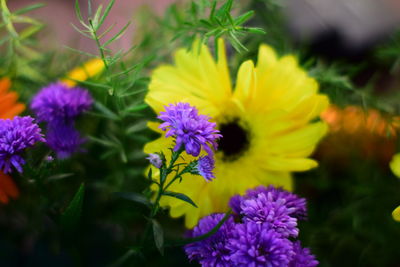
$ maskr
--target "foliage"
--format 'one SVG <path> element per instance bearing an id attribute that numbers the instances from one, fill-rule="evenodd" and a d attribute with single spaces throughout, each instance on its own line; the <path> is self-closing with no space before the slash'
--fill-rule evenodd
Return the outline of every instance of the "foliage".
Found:
<path id="1" fill-rule="evenodd" d="M 241 61 L 255 59 L 259 44 L 265 42 L 274 47 L 280 54 L 295 53 L 304 68 L 319 82 L 322 92 L 330 96 L 331 102 L 342 106 L 357 105 L 365 109 L 376 108 L 391 117 L 400 115 L 398 86 L 400 34 L 395 34 L 388 42 L 376 47 L 356 63 L 343 58 L 330 59 L 315 53 L 306 45 L 295 44 L 286 28 L 281 1 L 270 0 L 234 1 L 201 0 L 171 5 L 161 16 L 144 9 L 133 16 L 135 28 L 129 23 L 119 28 L 114 36 L 107 37 L 113 26 L 104 28 L 116 0 L 96 7 L 88 0 L 88 14 L 84 14 L 79 1 L 74 2 L 79 25 L 71 26 L 96 45 L 97 50 L 88 52 L 72 47 L 58 51 L 44 51 L 38 44 L 37 33 L 45 27 L 40 21 L 29 16 L 29 12 L 42 7 L 42 4 L 33 4 L 16 11 L 10 10 L 6 0 L 0 0 L 1 7 L 0 40 L 0 76 L 11 77 L 14 90 L 21 95 L 21 101 L 27 103 L 40 88 L 63 77 L 70 66 L 75 66 L 77 57 L 83 62 L 94 57 L 102 59 L 106 68 L 104 72 L 79 84 L 89 90 L 95 100 L 93 109 L 76 124 L 88 137 L 84 152 L 62 161 L 47 159 L 51 152 L 44 144 L 26 154 L 27 164 L 23 174 L 13 174 L 13 179 L 20 189 L 21 197 L 0 209 L 0 242 L 2 266 L 30 265 L 97 266 L 134 266 L 138 265 L 157 266 L 189 265 L 181 248 L 184 244 L 204 239 L 215 233 L 230 214 L 208 233 L 195 239 L 185 239 L 182 219 L 171 219 L 159 205 L 161 197 L 174 197 L 191 205 L 197 205 L 182 192 L 170 192 L 164 176 L 157 180 L 142 151 L 144 144 L 156 138 L 157 134 L 147 129 L 147 123 L 155 119 L 155 115 L 143 100 L 149 81 L 149 75 L 155 66 L 168 61 L 176 47 L 184 45 L 189 49 L 196 38 L 209 45 L 219 37 L 228 39 L 228 52 L 233 49 L 242 52 L 229 57 L 230 68 L 236 71 Z M 366 159 L 360 151 L 347 151 L 346 158 L 332 159 L 327 157 L 321 147 L 317 154 L 321 167 L 317 170 L 296 176 L 296 193 L 308 199 L 310 214 L 307 222 L 300 224 L 302 242 L 315 253 L 322 266 L 397 266 L 398 260 L 400 225 L 391 220 L 390 211 L 399 204 L 399 182 L 380 159 Z M 126 32 L 134 30 L 137 34 L 130 49 L 113 51 L 111 45 L 118 42 Z M 174 182 L 179 182 L 179 172 L 189 171 L 165 158 L 163 175 L 171 175 Z M 159 189 L 154 196 L 149 188 L 152 184 Z M 391 81 L 382 86 L 382 80 Z M 331 144 L 330 149 L 340 149 Z"/>

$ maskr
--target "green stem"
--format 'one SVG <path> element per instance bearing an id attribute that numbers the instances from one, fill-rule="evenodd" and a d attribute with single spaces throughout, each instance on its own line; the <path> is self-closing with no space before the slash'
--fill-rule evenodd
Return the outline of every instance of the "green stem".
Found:
<path id="1" fill-rule="evenodd" d="M 96 43 L 96 45 L 98 49 L 102 60 L 104 64 L 107 71 L 108 71 L 108 65 L 107 61 L 105 57 L 105 53 L 100 42 L 100 39 L 98 37 L 97 32 L 94 27 L 92 23 L 92 20 L 89 19 L 89 23 L 91 27 L 91 33 L 93 38 Z"/>
<path id="2" fill-rule="evenodd" d="M 179 178 L 182 173 L 181 171 L 179 174 L 177 172 L 175 176 L 164 188 L 165 181 L 167 180 L 167 176 L 172 172 L 175 167 L 175 163 L 181 154 L 184 150 L 183 146 L 177 151 L 172 153 L 171 161 L 170 162 L 167 168 L 162 168 L 160 171 L 160 182 L 158 185 L 159 189 L 158 190 L 157 195 L 151 210 L 150 213 L 149 217 L 142 239 L 142 245 L 144 245 L 144 243 L 147 239 L 147 236 L 150 230 L 150 226 L 152 219 L 156 216 L 158 212 L 160 207 L 159 203 L 161 198 L 163 194 L 170 185 L 178 178 Z"/>

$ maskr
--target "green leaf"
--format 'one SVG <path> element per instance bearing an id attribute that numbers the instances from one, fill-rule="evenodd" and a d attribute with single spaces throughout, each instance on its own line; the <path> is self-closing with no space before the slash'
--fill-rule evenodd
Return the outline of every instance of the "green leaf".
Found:
<path id="1" fill-rule="evenodd" d="M 84 22 L 81 12 L 80 5 L 79 6 L 79 1 L 77 0 L 75 2 L 75 12 L 81 24 L 86 25 Z"/>
<path id="2" fill-rule="evenodd" d="M 216 225 L 208 232 L 202 235 L 192 238 L 188 238 L 181 240 L 176 241 L 169 244 L 166 244 L 166 246 L 180 246 L 196 242 L 203 240 L 211 236 L 216 233 L 225 222 L 226 221 L 228 220 L 232 213 L 232 212 L 230 209 L 229 211 L 225 213 L 224 217 L 219 221 L 217 225 Z"/>
<path id="3" fill-rule="evenodd" d="M 197 208 L 197 205 L 186 195 L 182 193 L 173 192 L 169 191 L 166 191 L 162 194 L 166 196 L 174 197 L 181 200 L 186 202 L 192 205 Z"/>
<path id="4" fill-rule="evenodd" d="M 128 107 L 123 111 L 127 113 L 137 112 L 145 109 L 149 106 L 148 105 L 144 103 L 145 104 L 141 104 Z"/>
<path id="5" fill-rule="evenodd" d="M 14 12 L 14 15 L 20 15 L 31 11 L 45 6 L 45 4 L 41 3 L 36 3 L 38 4 L 33 4 L 26 7 L 24 7 Z"/>
<path id="6" fill-rule="evenodd" d="M 114 193 L 115 196 L 120 198 L 138 203 L 142 204 L 150 208 L 152 205 L 152 203 L 144 196 L 140 194 L 132 192 L 118 192 Z"/>
<path id="7" fill-rule="evenodd" d="M 154 238 L 155 244 L 158 250 L 160 251 L 160 252 L 162 256 L 164 252 L 164 235 L 163 230 L 161 226 L 156 220 L 152 219 L 152 225 Z"/>
<path id="8" fill-rule="evenodd" d="M 111 0 L 107 6 L 103 14 L 98 23 L 98 27 L 102 27 L 101 26 L 104 22 L 108 15 L 115 2 L 115 0 Z"/>
<path id="9" fill-rule="evenodd" d="M 104 48 L 111 44 L 113 42 L 117 40 L 122 36 L 125 31 L 129 26 L 131 22 L 128 22 L 120 31 L 111 38 L 105 42 L 102 46 Z"/>
<path id="10" fill-rule="evenodd" d="M 64 228 L 68 229 L 72 229 L 76 227 L 77 223 L 78 223 L 82 212 L 82 208 L 84 196 L 85 188 L 84 184 L 82 183 L 68 206 L 62 214 L 61 217 L 61 224 Z"/>
<path id="11" fill-rule="evenodd" d="M 254 11 L 249 11 L 245 13 L 234 19 L 235 24 L 237 25 L 241 25 L 248 20 L 254 15 Z"/>
<path id="12" fill-rule="evenodd" d="M 94 107 L 99 111 L 105 116 L 112 120 L 120 120 L 120 117 L 113 112 L 111 110 L 101 103 L 97 101 L 94 103 Z"/>

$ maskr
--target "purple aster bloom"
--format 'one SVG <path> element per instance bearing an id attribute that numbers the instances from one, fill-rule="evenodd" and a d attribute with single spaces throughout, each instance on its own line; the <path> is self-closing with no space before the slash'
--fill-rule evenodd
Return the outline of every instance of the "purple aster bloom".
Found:
<path id="1" fill-rule="evenodd" d="M 231 266 L 244 266 L 255 267 L 262 266 L 275 267 L 288 266 L 294 255 L 292 242 L 278 234 L 271 228 L 267 227 L 267 224 L 258 224 L 252 221 L 248 221 L 242 224 L 237 224 L 228 243 L 227 248 L 233 253 L 230 257 L 231 261 Z"/>
<path id="2" fill-rule="evenodd" d="M 240 215 L 241 211 L 241 207 L 240 207 L 243 197 L 239 195 L 236 195 L 232 196 L 229 202 L 229 206 L 230 206 L 234 214 L 235 213 L 236 215 Z"/>
<path id="3" fill-rule="evenodd" d="M 89 110 L 93 101 L 88 91 L 84 89 L 76 87 L 77 88 L 69 88 L 61 83 L 53 83 L 39 91 L 34 97 L 31 103 L 31 108 L 35 113 L 39 121 L 44 121 L 50 123 L 55 121 L 60 122 L 58 121 L 70 122 L 83 112 Z"/>
<path id="4" fill-rule="evenodd" d="M 73 124 L 61 123 L 51 123 L 48 125 L 47 138 L 47 145 L 53 150 L 57 153 L 57 157 L 61 159 L 67 158 L 72 154 L 76 152 L 82 151 L 81 146 L 85 141 L 85 139 L 81 137 L 78 131 L 74 128 Z"/>
<path id="5" fill-rule="evenodd" d="M 216 233 L 203 240 L 186 245 L 184 249 L 190 260 L 196 260 L 203 266 L 231 266 L 230 257 L 231 253 L 227 246 L 231 236 L 232 230 L 235 225 L 232 217 L 230 217 L 219 229 Z M 219 223 L 223 218 L 225 214 L 212 214 L 201 219 L 198 224 L 190 233 L 190 237 L 196 237 L 207 233 Z"/>
<path id="6" fill-rule="evenodd" d="M 298 236 L 299 231 L 297 227 L 297 219 L 290 216 L 290 209 L 286 205 L 286 200 L 282 198 L 279 198 L 275 200 L 272 192 L 265 193 L 259 193 L 258 195 L 242 200 L 240 206 L 241 210 L 240 215 L 242 215 L 244 221 L 252 221 L 257 224 L 261 224 L 268 223 L 269 226 L 284 237 L 294 237 Z"/>
<path id="7" fill-rule="evenodd" d="M 26 161 L 22 158 L 21 154 L 26 148 L 31 147 L 38 142 L 45 142 L 45 140 L 38 125 L 34 121 L 34 119 L 28 116 L 24 117 L 18 117 L 18 116 L 11 119 L 0 119 L 0 169 L 5 173 L 9 173 L 13 165 L 19 172 L 22 172 L 22 166 Z"/>
<path id="8" fill-rule="evenodd" d="M 159 155 L 155 153 L 152 153 L 147 156 L 149 157 L 146 157 L 152 165 L 159 169 L 162 167 L 163 163 L 161 159 L 160 155 Z"/>
<path id="9" fill-rule="evenodd" d="M 158 118 L 164 122 L 158 127 L 167 132 L 166 133 L 166 137 L 173 136 L 176 138 L 176 144 L 173 151 L 179 150 L 183 145 L 187 153 L 196 157 L 200 154 L 201 147 L 210 155 L 213 155 L 210 145 L 215 149 L 217 148 L 217 139 L 221 137 L 218 130 L 216 130 L 216 124 L 209 121 L 210 117 L 203 115 L 199 115 L 197 109 L 191 106 L 187 103 L 178 103 L 174 105 L 165 106 L 165 112 L 161 112 Z"/>
<path id="10" fill-rule="evenodd" d="M 289 267 L 314 267 L 318 265 L 319 263 L 315 258 L 315 256 L 311 254 L 310 250 L 307 248 L 302 248 L 301 245 L 300 241 L 297 241 L 293 243 L 293 249 L 295 254 L 292 260 L 289 265 Z"/>
<path id="11" fill-rule="evenodd" d="M 213 173 L 214 167 L 215 167 L 215 163 L 213 157 L 209 155 L 205 156 L 203 156 L 199 158 L 196 166 L 196 171 L 208 181 L 210 181 L 215 177 Z"/>
<path id="12" fill-rule="evenodd" d="M 307 215 L 306 202 L 305 198 L 301 198 L 296 195 L 281 188 L 276 188 L 271 185 L 267 187 L 263 186 L 256 187 L 255 189 L 249 189 L 243 197 L 238 195 L 232 198 L 230 204 L 230 205 L 235 213 L 240 214 L 240 203 L 239 199 L 245 199 L 255 197 L 260 193 L 266 193 L 264 194 L 270 193 L 270 197 L 275 201 L 279 199 L 285 199 L 286 202 L 285 205 L 288 209 L 290 215 L 300 220 L 305 219 Z M 233 202 L 233 198 L 239 198 Z"/>

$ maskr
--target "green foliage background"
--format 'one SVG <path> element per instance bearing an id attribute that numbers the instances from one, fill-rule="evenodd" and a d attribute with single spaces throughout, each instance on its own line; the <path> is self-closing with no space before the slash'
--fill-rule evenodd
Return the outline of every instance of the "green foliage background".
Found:
<path id="1" fill-rule="evenodd" d="M 132 50 L 113 52 L 107 47 L 132 27 L 124 26 L 117 35 L 107 40 L 100 38 L 105 30 L 102 26 L 114 1 L 100 10 L 93 6 L 89 14 L 81 14 L 77 5 L 77 13 L 82 25 L 74 25 L 80 32 L 97 43 L 98 50 L 90 54 L 72 48 L 59 51 L 40 51 L 35 35 L 44 25 L 29 17 L 29 11 L 42 6 L 37 4 L 18 11 L 8 11 L 5 0 L 1 0 L 2 8 L 0 74 L 12 78 L 13 89 L 20 93 L 22 102 L 27 103 L 40 88 L 64 76 L 69 69 L 94 56 L 101 57 L 107 66 L 104 73 L 80 84 L 88 89 L 96 100 L 93 110 L 80 120 L 78 126 L 89 137 L 85 148 L 87 153 L 76 154 L 69 160 L 48 162 L 43 159 L 50 153 L 43 145 L 28 154 L 28 162 L 22 175 L 12 175 L 21 190 L 21 197 L 8 205 L 0 207 L 0 266 L 190 266 L 181 247 L 172 245 L 184 235 L 183 221 L 169 218 L 166 210 L 155 218 L 164 230 L 164 256 L 160 255 L 152 239 L 147 240 L 143 246 L 140 239 L 145 227 L 150 195 L 148 188 L 149 183 L 144 174 L 147 162 L 142 151 L 143 145 L 157 136 L 146 128 L 147 120 L 154 120 L 155 115 L 143 101 L 152 69 L 163 62 L 170 62 L 175 49 L 180 46 L 190 47 L 196 37 L 212 46 L 216 37 L 228 39 L 231 77 L 245 59 L 255 59 L 259 44 L 268 43 L 282 55 L 288 53 L 296 54 L 304 68 L 320 82 L 322 92 L 330 96 L 332 102 L 340 106 L 354 105 L 377 109 L 388 115 L 399 115 L 398 83 L 383 92 L 377 90 L 379 79 L 394 79 L 399 74 L 400 34 L 395 34 L 392 39 L 370 51 L 362 60 L 355 63 L 340 59 L 329 60 L 312 52 L 308 46 L 295 44 L 286 29 L 280 3 L 271 0 L 235 1 L 195 1 L 171 6 L 161 18 L 144 8 L 135 14 L 137 34 Z M 390 171 L 387 165 L 374 158 L 367 158 L 359 151 L 352 151 L 339 162 L 326 158 L 321 150 L 316 154 L 321 164 L 319 169 L 296 175 L 296 193 L 308 200 L 309 220 L 300 224 L 300 238 L 316 255 L 322 266 L 399 266 L 400 236 L 400 224 L 391 219 L 391 212 L 400 202 L 400 182 Z M 371 78 L 359 80 L 363 73 L 372 71 Z M 13 26 L 22 22 L 26 26 L 18 32 Z"/>

